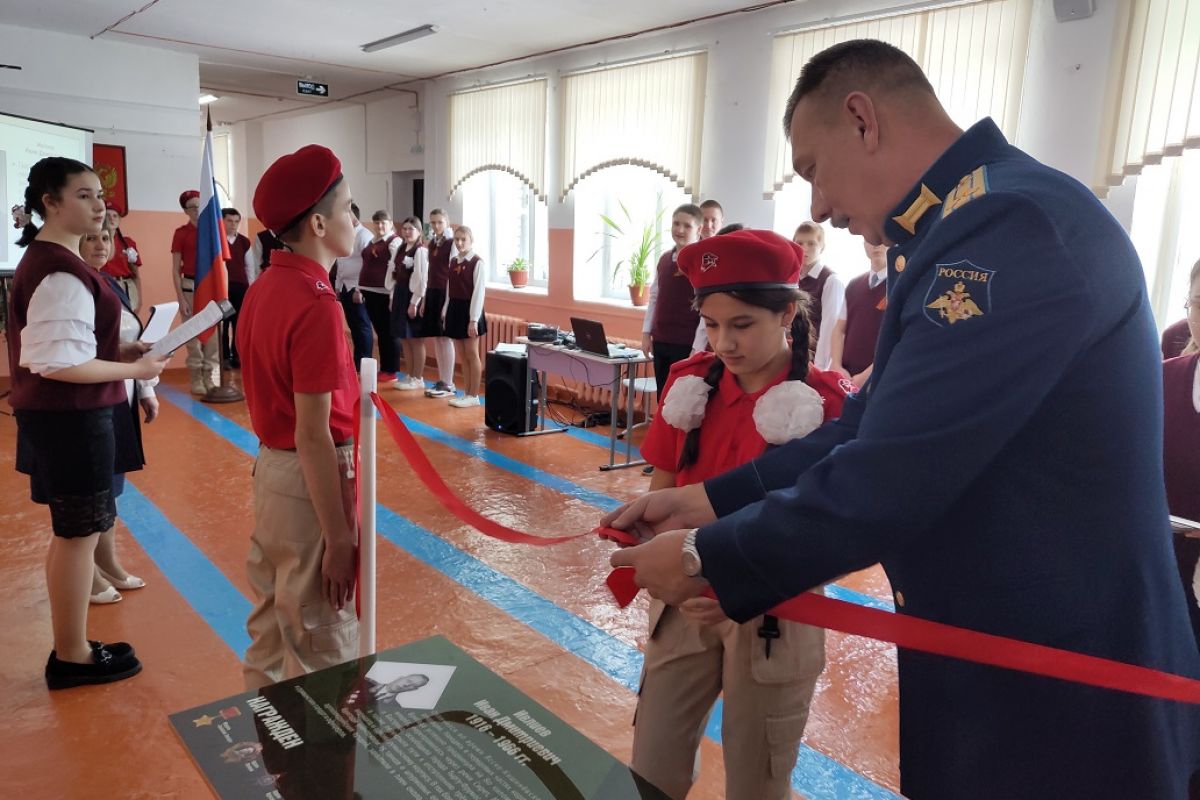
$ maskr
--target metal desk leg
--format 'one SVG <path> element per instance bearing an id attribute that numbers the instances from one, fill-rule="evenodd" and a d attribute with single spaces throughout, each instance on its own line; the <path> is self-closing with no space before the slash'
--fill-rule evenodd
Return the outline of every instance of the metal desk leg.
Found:
<path id="1" fill-rule="evenodd" d="M 559 428 L 547 429 L 546 424 L 546 378 L 547 372 L 543 370 L 533 370 L 539 377 L 539 401 L 537 421 L 537 427 L 533 430 L 515 434 L 518 436 L 523 437 L 566 432 L 567 428 Z M 528 399 L 528 381 L 526 381 L 525 394 Z"/>
<path id="2" fill-rule="evenodd" d="M 642 465 L 646 462 L 642 460 L 632 461 L 632 456 L 630 432 L 633 418 L 633 382 L 637 365 L 627 362 L 623 365 L 619 364 L 615 365 L 616 375 L 613 383 L 611 411 L 612 417 L 610 431 L 610 460 L 608 464 L 600 467 L 601 471 L 606 471 Z M 617 413 L 622 374 L 627 372 L 630 382 L 630 386 L 627 397 L 627 417 L 624 432 L 626 453 L 624 462 L 617 464 L 615 460 L 615 448 L 617 433 Z"/>

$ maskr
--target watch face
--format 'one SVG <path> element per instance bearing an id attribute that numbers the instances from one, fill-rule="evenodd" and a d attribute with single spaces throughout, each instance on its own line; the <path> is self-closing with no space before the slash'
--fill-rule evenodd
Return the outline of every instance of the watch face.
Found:
<path id="1" fill-rule="evenodd" d="M 694 551 L 688 550 L 684 550 L 682 554 L 683 572 L 690 577 L 694 577 L 699 574 L 701 566 L 700 560 L 698 556 Z"/>

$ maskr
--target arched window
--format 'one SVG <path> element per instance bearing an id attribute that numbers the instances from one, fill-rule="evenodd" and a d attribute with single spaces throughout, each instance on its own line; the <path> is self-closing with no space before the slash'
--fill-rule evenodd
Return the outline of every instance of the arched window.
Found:
<path id="1" fill-rule="evenodd" d="M 580 180 L 572 191 L 574 199 L 574 297 L 579 300 L 629 302 L 629 263 L 631 256 L 638 248 L 648 228 L 653 243 L 649 255 L 650 283 L 659 257 L 673 247 L 670 231 L 672 211 L 680 205 L 694 201 L 677 184 L 659 173 L 644 167 L 620 165 L 600 170 Z M 608 223 L 606 219 L 618 226 L 620 231 Z"/>
<path id="2" fill-rule="evenodd" d="M 485 262 L 488 281 L 508 285 L 507 268 L 518 258 L 523 259 L 529 271 L 529 285 L 546 287 L 548 272 L 548 238 L 547 205 L 538 199 L 529 185 L 507 172 L 500 170 L 484 170 L 468 178 L 462 185 L 462 222 L 473 230 L 475 251 Z"/>

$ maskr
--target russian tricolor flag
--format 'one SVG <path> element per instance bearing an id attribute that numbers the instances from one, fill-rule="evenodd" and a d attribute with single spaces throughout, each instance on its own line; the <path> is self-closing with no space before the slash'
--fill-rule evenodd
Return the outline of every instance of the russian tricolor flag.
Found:
<path id="1" fill-rule="evenodd" d="M 193 312 L 199 312 L 213 300 L 228 300 L 228 286 L 225 262 L 231 256 L 224 230 L 220 203 L 216 190 L 214 171 L 211 113 L 208 120 L 204 149 L 200 187 L 201 210 L 198 222 L 196 268 Z M 208 342 L 216 327 L 207 330 L 199 337 L 202 342 Z"/>

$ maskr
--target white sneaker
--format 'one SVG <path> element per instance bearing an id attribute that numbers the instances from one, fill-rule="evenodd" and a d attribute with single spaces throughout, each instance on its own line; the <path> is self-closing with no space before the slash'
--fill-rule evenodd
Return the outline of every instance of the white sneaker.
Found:
<path id="1" fill-rule="evenodd" d="M 459 408 L 480 407 L 482 404 L 478 396 L 466 395 L 460 398 L 454 398 L 449 401 L 449 405 L 453 407 Z"/>
<path id="2" fill-rule="evenodd" d="M 407 391 L 420 390 L 424 388 L 424 383 L 422 379 L 418 377 L 409 377 L 402 380 L 398 379 L 394 382 L 393 387 L 398 390 Z"/>

